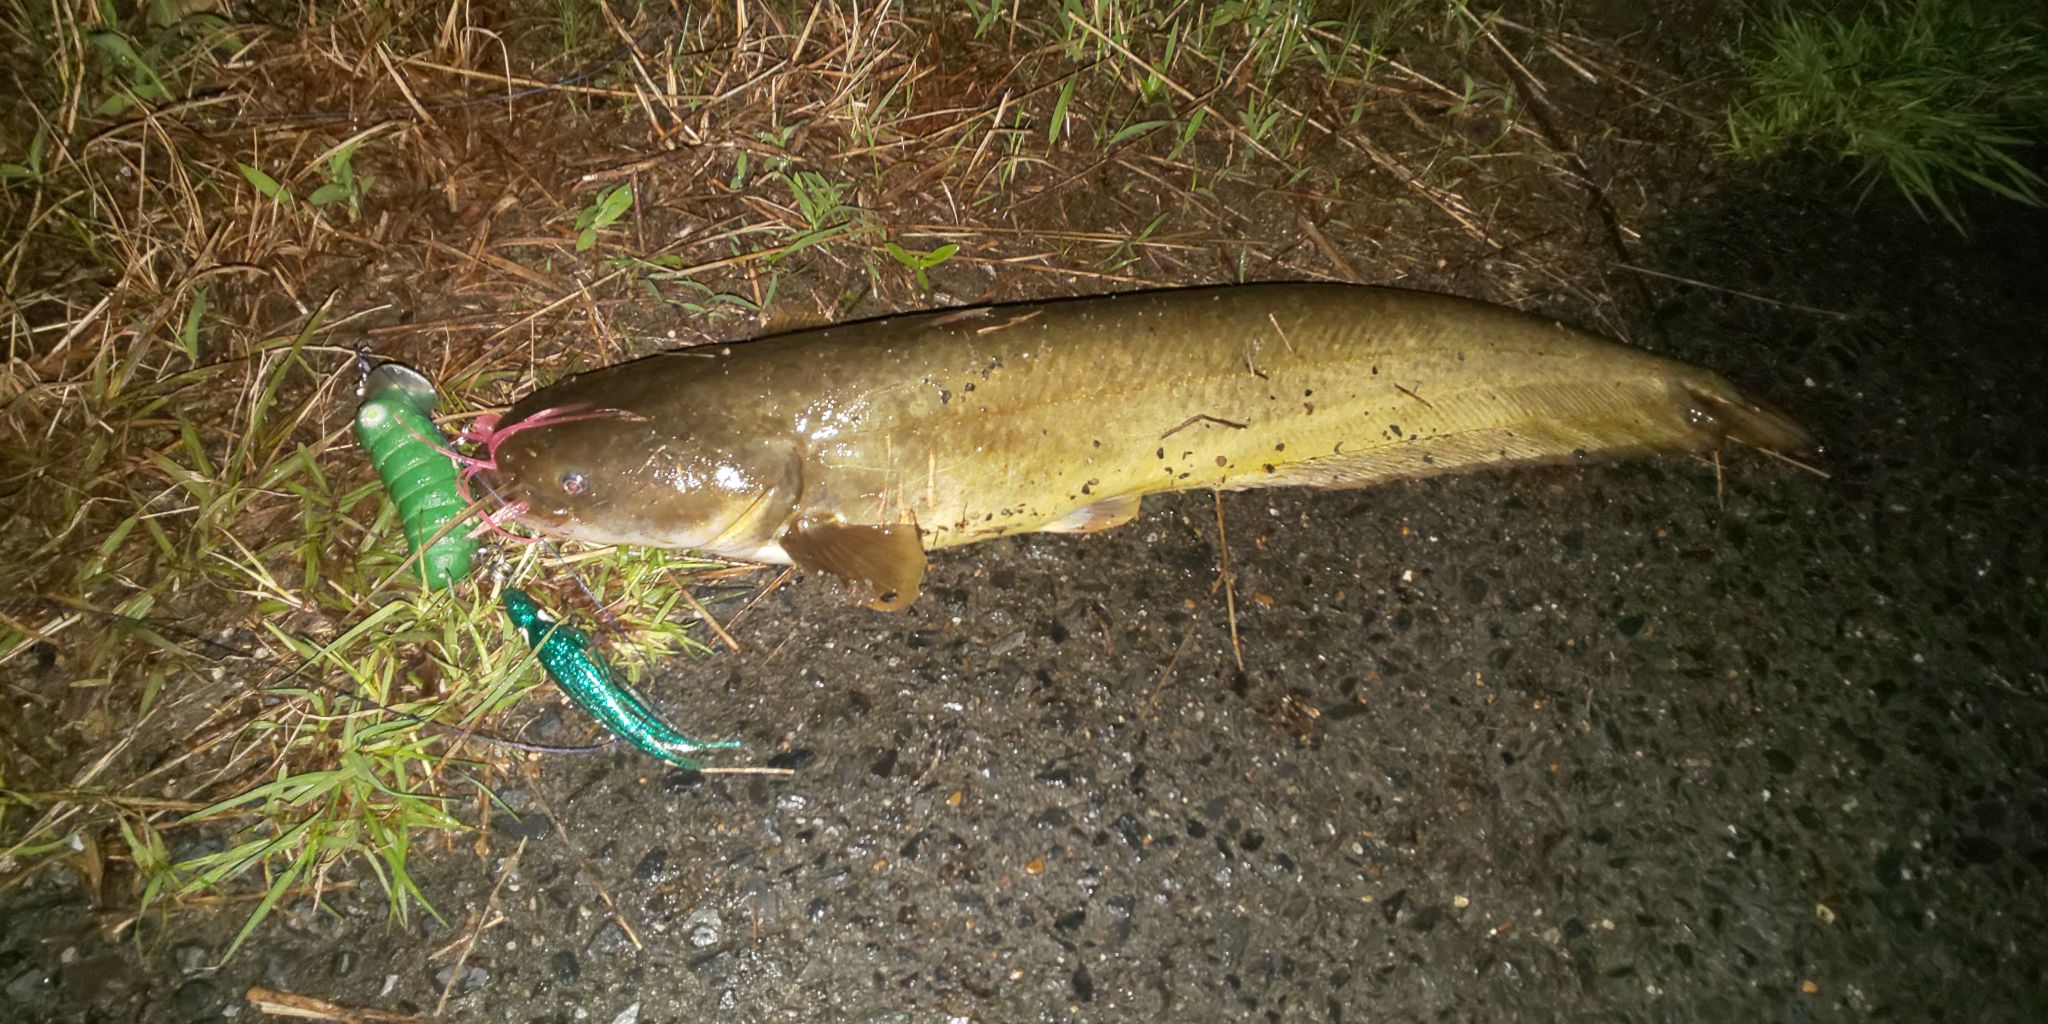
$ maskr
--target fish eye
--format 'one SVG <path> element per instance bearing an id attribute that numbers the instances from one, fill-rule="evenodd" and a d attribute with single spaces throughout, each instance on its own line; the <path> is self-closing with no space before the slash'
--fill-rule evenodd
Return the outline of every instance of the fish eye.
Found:
<path id="1" fill-rule="evenodd" d="M 587 488 L 587 481 L 584 475 L 575 471 L 564 472 L 560 480 L 560 485 L 564 493 L 573 496 L 582 494 Z"/>

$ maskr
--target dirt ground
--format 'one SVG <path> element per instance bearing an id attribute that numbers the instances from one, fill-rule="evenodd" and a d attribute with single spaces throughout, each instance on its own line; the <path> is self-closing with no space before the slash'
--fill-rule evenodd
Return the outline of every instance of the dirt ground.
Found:
<path id="1" fill-rule="evenodd" d="M 630 752 L 521 761 L 496 792 L 506 807 L 462 810 L 489 829 L 419 849 L 412 872 L 441 915 L 392 921 L 383 891 L 358 871 L 314 903 L 290 899 L 221 967 L 248 905 L 189 906 L 166 918 L 95 902 L 78 874 L 50 869 L 0 893 L 0 1020 L 161 1024 L 254 1018 L 294 1000 L 311 1019 L 643 1024 L 766 1021 L 2019 1021 L 2048 1019 L 2048 682 L 2038 640 L 2048 629 L 2041 336 L 2048 215 L 1986 203 L 1966 239 L 1879 193 L 1859 203 L 1838 172 L 1792 165 L 1707 188 L 1622 139 L 1587 149 L 1602 176 L 1625 164 L 1640 195 L 1618 196 L 1635 270 L 1617 266 L 1601 216 L 1555 179 L 1499 258 L 1425 204 L 1405 203 L 1383 225 L 1295 194 L 1215 211 L 1222 229 L 1292 236 L 1293 248 L 1257 247 L 1264 276 L 1332 266 L 1296 213 L 1338 210 L 1336 247 L 1369 276 L 1521 301 L 1716 369 L 1798 418 L 1823 440 L 1826 478 L 1751 453 L 1485 475 L 1341 492 L 1249 493 L 1211 496 L 1151 499 L 1140 521 L 1100 536 L 1011 538 L 936 555 L 926 595 L 906 613 L 881 616 L 804 577 L 773 591 L 734 627 L 742 652 L 668 662 L 649 693 L 695 735 L 743 737 L 746 761 L 795 772 L 774 778 L 673 771 Z M 364 306 L 388 287 L 405 316 L 450 323 L 466 301 L 403 256 L 345 278 Z M 934 273 L 940 299 L 1048 294 L 1033 265 L 960 262 Z M 1032 223 L 1145 224 L 1155 203 L 1075 188 L 1025 215 Z M 1193 282 L 1227 276 L 1222 247 L 1185 233 L 1147 257 L 1146 272 Z M 516 714 L 529 739 L 580 743 L 590 727 L 547 694 Z M 644 347 L 662 344 L 664 310 L 609 299 L 604 323 Z M 222 828 L 170 831 L 176 860 L 226 848 Z M 797 320 L 934 298 L 873 293 Z M 526 170 L 543 182 L 574 177 L 538 150 Z M 1225 548 L 1235 573 L 1234 611 L 1215 587 Z M 1118 281 L 1060 278 L 1056 293 L 1109 289 Z M 620 355 L 613 336 L 574 359 Z M 1403 230 L 1434 222 L 1435 250 Z"/>

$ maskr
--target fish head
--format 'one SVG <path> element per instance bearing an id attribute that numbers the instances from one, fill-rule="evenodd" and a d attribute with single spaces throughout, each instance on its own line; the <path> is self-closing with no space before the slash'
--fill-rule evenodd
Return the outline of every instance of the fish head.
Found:
<path id="1" fill-rule="evenodd" d="M 520 403 L 494 429 L 493 468 L 484 474 L 494 494 L 514 510 L 514 519 L 544 534 L 580 542 L 698 550 L 742 560 L 774 560 L 775 540 L 791 516 L 797 489 L 797 461 L 792 450 L 730 427 L 713 414 L 689 418 L 689 424 L 620 407 Z"/>

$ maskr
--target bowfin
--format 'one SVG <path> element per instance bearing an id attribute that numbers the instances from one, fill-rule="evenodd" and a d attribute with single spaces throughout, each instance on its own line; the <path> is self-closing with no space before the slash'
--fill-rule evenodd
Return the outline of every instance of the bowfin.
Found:
<path id="1" fill-rule="evenodd" d="M 1092 533 L 1118 527 L 1136 518 L 1141 511 L 1142 497 L 1137 494 L 1104 499 L 1078 509 L 1055 521 L 1039 528 L 1040 532 L 1065 533 Z"/>
<path id="2" fill-rule="evenodd" d="M 908 606 L 919 595 L 926 560 L 918 528 L 913 524 L 873 525 L 824 522 L 796 525 L 783 534 L 779 544 L 795 566 L 822 572 L 847 580 L 868 591 L 868 607 L 892 612 Z"/>

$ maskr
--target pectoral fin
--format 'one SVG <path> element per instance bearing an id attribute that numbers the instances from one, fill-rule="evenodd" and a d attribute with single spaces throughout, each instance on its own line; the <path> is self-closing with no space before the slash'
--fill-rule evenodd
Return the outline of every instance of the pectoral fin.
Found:
<path id="1" fill-rule="evenodd" d="M 890 612 L 906 607 L 918 596 L 927 561 L 916 525 L 862 525 L 831 522 L 796 525 L 781 536 L 780 544 L 795 566 L 838 576 L 870 590 L 869 607 Z"/>
<path id="2" fill-rule="evenodd" d="M 1040 532 L 1069 533 L 1092 533 L 1120 526 L 1137 517 L 1141 510 L 1142 496 L 1131 495 L 1104 499 L 1076 510 L 1061 518 L 1040 528 Z"/>

